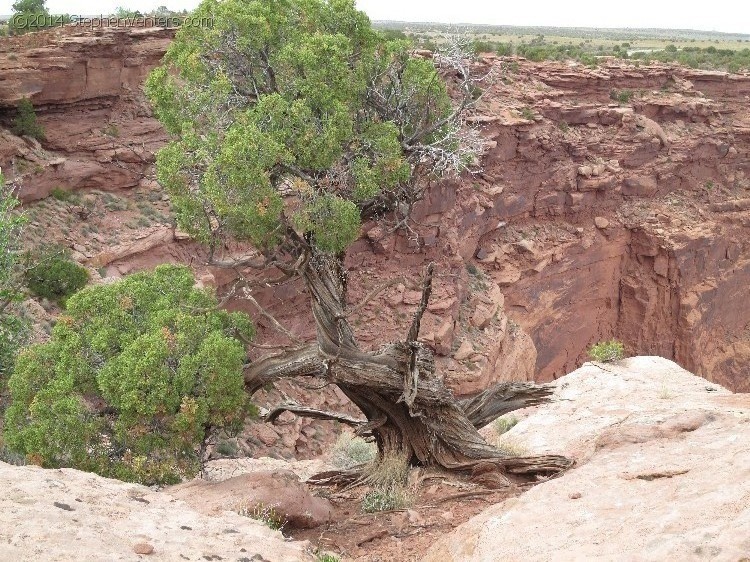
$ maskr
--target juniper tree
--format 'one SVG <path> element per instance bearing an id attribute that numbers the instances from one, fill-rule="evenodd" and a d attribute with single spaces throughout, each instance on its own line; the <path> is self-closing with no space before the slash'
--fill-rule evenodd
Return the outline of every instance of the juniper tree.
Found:
<path id="1" fill-rule="evenodd" d="M 270 413 L 269 419 L 288 409 L 299 414 L 345 421 L 376 441 L 381 455 L 400 455 L 413 463 L 460 469 L 487 463 L 513 471 L 554 473 L 570 463 L 560 456 L 509 458 L 485 442 L 476 429 L 508 410 L 545 399 L 550 389 L 531 386 L 500 384 L 472 400 L 457 401 L 436 372 L 432 350 L 418 341 L 420 322 L 431 292 L 432 267 L 425 276 L 422 299 L 405 339 L 369 353 L 361 350 L 347 316 L 345 250 L 358 237 L 362 220 L 387 218 L 398 228 L 406 227 L 413 206 L 424 196 L 427 180 L 462 172 L 477 153 L 478 140 L 463 122 L 476 90 L 468 62 L 457 50 L 430 59 L 411 56 L 407 42 L 389 41 L 373 30 L 366 15 L 355 8 L 354 0 L 205 0 L 193 15 L 213 19 L 213 27 L 182 27 L 160 66 L 149 77 L 146 90 L 158 116 L 173 139 L 157 155 L 158 179 L 170 194 L 180 227 L 208 246 L 212 265 L 273 270 L 284 278 L 300 277 L 308 287 L 318 340 L 252 361 L 244 374 L 250 394 L 269 383 L 288 377 L 318 377 L 338 386 L 365 415 L 362 421 L 301 406 L 285 406 Z M 221 254 L 226 240 L 248 243 L 255 252 L 241 259 Z M 455 76 L 454 99 L 440 73 Z"/>
<path id="2" fill-rule="evenodd" d="M 138 273 L 113 283 L 88 287 L 70 298 L 47 343 L 32 345 L 19 355 L 8 383 L 11 402 L 5 414 L 4 435 L 6 445 L 32 462 L 49 467 L 73 467 L 109 476 L 148 484 L 178 481 L 182 477 L 195 475 L 201 462 L 201 449 L 214 428 L 239 428 L 245 415 L 250 409 L 241 374 L 246 354 L 240 339 L 249 339 L 254 331 L 246 315 L 218 310 L 216 298 L 210 292 L 195 288 L 193 274 L 184 266 L 161 265 L 153 272 Z"/>

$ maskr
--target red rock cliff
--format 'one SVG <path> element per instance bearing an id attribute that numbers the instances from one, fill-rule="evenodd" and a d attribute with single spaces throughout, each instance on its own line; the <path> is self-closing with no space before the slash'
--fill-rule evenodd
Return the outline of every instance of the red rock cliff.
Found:
<path id="1" fill-rule="evenodd" d="M 429 259 L 437 261 L 440 273 L 422 334 L 440 356 L 441 367 L 457 390 L 469 393 L 497 379 L 554 378 L 577 368 L 585 359 L 588 346 L 610 336 L 623 340 L 630 354 L 662 354 L 700 375 L 741 392 L 750 389 L 750 241 L 750 110 L 750 76 L 698 71 L 667 65 L 635 66 L 609 62 L 595 69 L 562 63 L 541 63 L 485 58 L 478 65 L 496 72 L 472 119 L 488 141 L 481 174 L 436 184 L 416 210 L 414 230 L 396 233 L 369 223 L 348 256 L 354 302 L 383 280 L 404 273 L 414 276 Z M 158 29 L 87 32 L 65 29 L 0 42 L 0 109 L 6 123 L 18 98 L 30 95 L 48 135 L 42 146 L 0 130 L 0 165 L 18 179 L 26 202 L 44 197 L 53 189 L 118 189 L 147 184 L 155 150 L 166 137 L 146 105 L 139 85 L 167 48 L 172 32 Z M 177 241 L 167 227 L 107 249 L 83 238 L 80 258 L 118 275 L 165 260 L 193 260 L 196 248 Z M 355 326 L 362 341 L 377 346 L 382 340 L 404 335 L 416 296 L 406 283 L 393 287 L 364 309 Z M 305 296 L 294 284 L 267 291 L 262 301 L 300 335 L 313 335 Z M 221 271 L 205 278 L 221 286 L 229 281 Z M 626 93 L 627 103 L 614 103 L 610 97 L 611 92 Z"/>

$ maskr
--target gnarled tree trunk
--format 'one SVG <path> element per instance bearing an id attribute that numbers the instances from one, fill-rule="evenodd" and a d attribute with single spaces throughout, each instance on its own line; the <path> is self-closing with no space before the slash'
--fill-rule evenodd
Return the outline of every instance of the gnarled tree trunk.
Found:
<path id="1" fill-rule="evenodd" d="M 303 276 L 312 298 L 312 307 L 317 329 L 317 342 L 260 360 L 251 365 L 245 376 L 246 384 L 251 394 L 267 383 L 283 378 L 315 376 L 337 385 L 365 416 L 361 423 L 349 417 L 297 407 L 277 408 L 273 413 L 274 418 L 284 409 L 303 415 L 339 420 L 358 427 L 358 433 L 373 435 L 381 455 L 399 455 L 408 458 L 412 465 L 443 467 L 450 470 L 471 470 L 488 464 L 505 472 L 534 475 L 553 475 L 571 466 L 573 461 L 561 456 L 551 455 L 520 457 L 508 456 L 486 442 L 479 433 L 479 429 L 503 413 L 545 401 L 552 391 L 549 387 L 523 383 L 501 383 L 468 400 L 457 401 L 436 371 L 432 351 L 417 341 L 420 322 L 430 295 L 432 279 L 432 265 L 425 278 L 421 302 L 406 340 L 386 345 L 376 352 L 364 352 L 358 346 L 345 312 L 345 272 L 340 259 L 316 255 L 305 266 Z"/>

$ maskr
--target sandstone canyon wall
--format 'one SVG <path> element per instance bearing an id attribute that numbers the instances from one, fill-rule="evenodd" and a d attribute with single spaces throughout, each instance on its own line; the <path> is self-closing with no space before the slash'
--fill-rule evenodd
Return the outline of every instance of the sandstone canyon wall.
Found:
<path id="1" fill-rule="evenodd" d="M 750 389 L 750 300 L 747 289 L 750 276 L 750 156 L 750 77 L 664 65 L 634 66 L 610 60 L 594 69 L 565 63 L 542 63 L 486 57 L 476 63 L 484 70 L 494 69 L 495 81 L 486 85 L 472 120 L 487 140 L 481 173 L 435 184 L 415 211 L 415 224 L 409 232 L 393 232 L 385 225 L 367 224 L 347 257 L 351 270 L 351 301 L 355 302 L 381 281 L 400 275 L 413 278 L 430 259 L 437 262 L 439 273 L 432 302 L 424 322 L 423 337 L 436 348 L 443 371 L 458 393 L 470 393 L 498 379 L 553 379 L 581 365 L 591 344 L 611 336 L 623 340 L 630 354 L 660 354 L 711 380 L 742 392 Z M 145 103 L 140 83 L 166 50 L 172 32 L 154 28 L 90 32 L 62 29 L 0 42 L 0 123 L 8 126 L 16 100 L 29 95 L 48 134 L 43 144 L 15 137 L 0 126 L 0 164 L 20 186 L 24 201 L 42 200 L 55 187 L 82 192 L 112 191 L 125 200 L 147 191 L 149 201 L 160 201 L 153 179 L 153 151 L 167 139 Z M 222 287 L 232 281 L 225 272 L 201 269 L 202 253 L 165 221 L 107 238 L 69 232 L 64 239 L 82 261 L 116 276 L 163 261 L 182 261 L 195 264 L 205 282 Z M 364 308 L 354 325 L 360 340 L 375 347 L 406 332 L 417 297 L 407 278 Z M 261 301 L 300 336 L 314 335 L 303 289 L 294 283 L 262 292 Z M 631 93 L 628 103 L 612 102 L 611 91 Z M 100 219 L 111 226 L 117 210 Z M 231 306 L 256 312 L 238 299 Z"/>

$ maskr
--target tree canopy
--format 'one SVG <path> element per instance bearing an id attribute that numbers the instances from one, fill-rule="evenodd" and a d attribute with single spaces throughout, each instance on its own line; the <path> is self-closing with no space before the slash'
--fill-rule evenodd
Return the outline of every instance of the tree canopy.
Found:
<path id="1" fill-rule="evenodd" d="M 36 31 L 52 25 L 52 21 L 49 16 L 49 12 L 46 6 L 46 0 L 18 0 L 12 4 L 12 8 L 14 13 L 9 22 L 9 27 L 12 32 L 16 34 L 22 34 L 27 32 Z"/>
<path id="2" fill-rule="evenodd" d="M 158 178 L 172 196 L 180 226 L 202 241 L 228 235 L 250 242 L 267 252 L 296 234 L 324 253 L 342 252 L 358 235 L 361 217 L 370 209 L 394 208 L 399 201 L 411 204 L 416 197 L 415 179 L 426 171 L 440 175 L 450 168 L 459 171 L 463 167 L 455 110 L 433 61 L 410 57 L 406 41 L 387 41 L 372 28 L 366 15 L 356 9 L 353 0 L 287 0 L 276 1 L 204 0 L 193 16 L 213 18 L 214 26 L 181 28 L 162 65 L 147 81 L 147 92 L 162 122 L 175 139 L 158 153 Z"/>
<path id="3" fill-rule="evenodd" d="M 196 473 L 200 462 L 200 449 L 211 428 L 239 428 L 248 407 L 242 376 L 245 353 L 242 341 L 251 338 L 254 329 L 246 315 L 217 310 L 217 301 L 210 292 L 195 288 L 193 275 L 187 267 L 163 265 L 150 273 L 137 273 L 114 283 L 88 287 L 69 299 L 66 312 L 58 319 L 49 342 L 31 346 L 20 353 L 9 381 L 11 403 L 5 414 L 5 439 L 7 446 L 46 467 L 70 466 L 121 479 L 146 483 L 173 482 Z"/>

